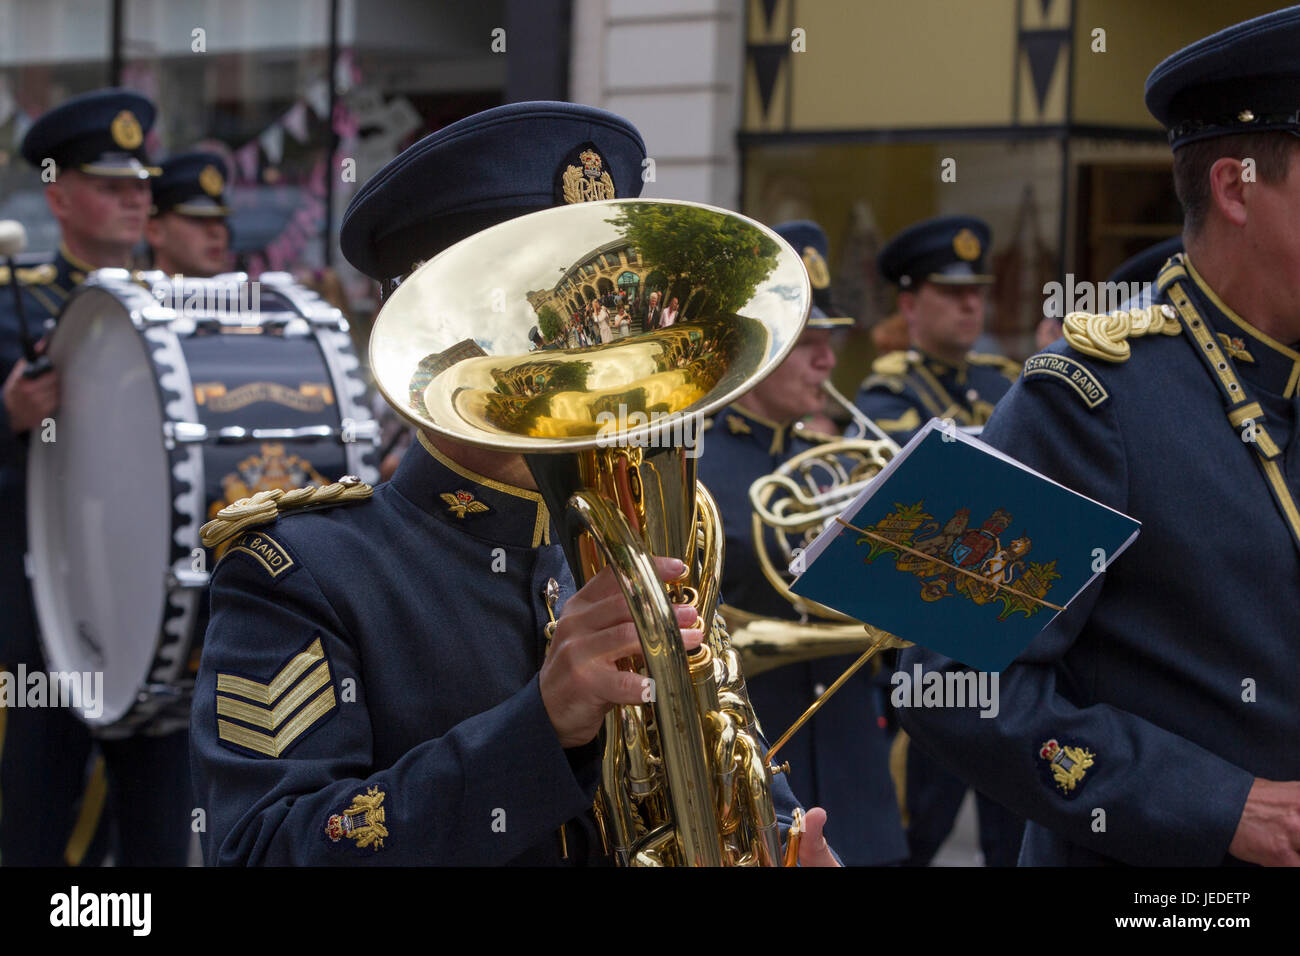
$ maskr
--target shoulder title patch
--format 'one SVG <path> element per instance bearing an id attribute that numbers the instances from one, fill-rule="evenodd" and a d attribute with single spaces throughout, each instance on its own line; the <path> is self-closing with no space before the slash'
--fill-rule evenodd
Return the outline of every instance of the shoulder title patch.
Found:
<path id="1" fill-rule="evenodd" d="M 1023 374 L 1026 381 L 1040 377 L 1059 382 L 1072 389 L 1089 409 L 1096 409 L 1106 402 L 1110 397 L 1106 388 L 1086 366 L 1069 357 L 1048 353 L 1033 356 L 1026 361 Z"/>
<path id="2" fill-rule="evenodd" d="M 1061 744 L 1055 737 L 1042 744 L 1038 752 L 1038 757 L 1048 783 L 1052 784 L 1068 799 L 1077 796 L 1082 790 L 1087 772 L 1095 764 L 1096 754 L 1080 746 Z"/>
<path id="3" fill-rule="evenodd" d="M 276 578 L 296 567 L 296 563 L 287 550 L 267 534 L 263 532 L 246 531 L 236 539 L 227 552 L 242 552 L 251 556 L 263 567 L 272 578 Z"/>
<path id="4" fill-rule="evenodd" d="M 219 740 L 233 749 L 240 749 L 271 757 L 280 757 L 337 706 L 330 665 L 323 649 L 321 638 L 317 636 L 306 648 L 294 655 L 265 683 L 240 675 L 218 672 L 216 686 L 216 706 Z"/>

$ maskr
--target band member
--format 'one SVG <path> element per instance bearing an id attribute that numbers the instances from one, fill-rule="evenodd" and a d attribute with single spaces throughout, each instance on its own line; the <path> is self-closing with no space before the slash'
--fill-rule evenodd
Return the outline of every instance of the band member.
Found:
<path id="1" fill-rule="evenodd" d="M 1300 753 L 1282 744 L 1300 723 L 1300 647 L 1300 470 L 1296 457 L 1296 392 L 1300 377 L 1300 232 L 1300 117 L 1300 8 L 1293 7 L 1230 27 L 1169 56 L 1147 78 L 1145 104 L 1170 133 L 1175 186 L 1184 210 L 1184 254 L 1174 255 L 1158 274 L 1156 304 L 1143 310 L 1067 320 L 1064 340 L 1027 362 L 1024 376 L 1003 400 L 983 436 L 987 442 L 1059 482 L 1142 521 L 1138 539 L 1001 676 L 1000 715 L 988 721 L 957 709 L 910 709 L 900 714 L 905 727 L 958 773 L 1030 819 L 1020 860 L 1026 864 L 1220 865 L 1241 861 L 1270 865 L 1300 865 Z M 959 670 L 961 665 L 918 648 L 903 653 L 904 666 Z"/>
<path id="2" fill-rule="evenodd" d="M 214 153 L 196 152 L 175 156 L 161 163 L 161 174 L 153 183 L 151 215 L 146 228 L 146 237 L 152 250 L 154 267 L 170 275 L 209 277 L 229 270 L 229 209 L 223 196 L 228 173 L 221 157 Z"/>
<path id="3" fill-rule="evenodd" d="M 203 845 L 208 863 L 585 864 L 605 861 L 591 811 L 601 761 L 596 735 L 609 705 L 643 701 L 641 678 L 616 669 L 614 660 L 640 651 L 629 611 L 608 570 L 576 592 L 544 504 L 520 456 L 486 451 L 422 431 L 391 480 L 369 495 L 356 485 L 339 493 L 353 504 L 254 526 L 238 533 L 214 573 L 211 620 L 198 679 L 192 724 L 196 788 L 209 822 Z M 386 283 L 469 234 L 513 217 L 567 201 L 637 196 L 645 145 L 635 127 L 606 111 L 562 103 L 523 103 L 496 108 L 455 123 L 421 140 L 386 166 L 357 193 L 342 223 L 342 253 L 362 272 Z M 831 862 L 821 831 L 824 813 L 810 810 L 803 862 Z M 578 175 L 598 164 L 605 189 L 562 188 L 569 167 Z M 702 639 L 692 610 L 678 612 L 689 647 Z M 774 795 L 788 814 L 793 798 L 779 780 Z M 682 573 L 674 560 L 657 561 L 664 579 Z M 552 612 L 559 620 L 548 652 L 544 630 Z"/>
<path id="4" fill-rule="evenodd" d="M 107 838 L 104 830 L 94 839 L 106 796 L 115 822 L 113 857 L 121 865 L 184 864 L 190 837 L 185 733 L 100 743 L 105 762 L 95 764 L 87 786 L 85 769 L 93 745 L 88 729 L 71 714 L 58 708 L 26 707 L 0 711 L 4 734 L 0 742 L 0 857 L 6 865 L 56 865 L 96 860 Z M 20 283 L 29 328 L 38 336 L 54 320 L 73 289 L 95 268 L 128 266 L 131 250 L 142 238 L 150 201 L 149 179 L 159 171 L 149 163 L 142 144 L 155 116 L 154 105 L 137 93 L 109 89 L 75 97 L 37 119 L 20 147 L 25 160 L 49 175 L 44 194 L 62 235 L 57 253 L 38 258 L 5 280 Z M 0 589 L 5 612 L 0 622 L 0 667 L 26 666 L 29 671 L 46 669 L 22 558 L 26 551 L 26 450 L 58 410 L 58 369 L 29 378 L 10 288 L 0 293 L 0 375 L 4 376 L 4 420 L 0 424 L 0 466 L 4 487 L 0 499 Z"/>
<path id="5" fill-rule="evenodd" d="M 874 362 L 871 375 L 862 383 L 855 404 L 900 444 L 905 444 L 930 417 L 948 418 L 960 426 L 981 426 L 1019 373 L 1019 365 L 1004 358 L 969 351 L 984 328 L 988 285 L 993 281 L 985 266 L 992 233 L 984 221 L 968 216 L 944 216 L 916 223 L 895 236 L 881 251 L 877 264 L 883 276 L 898 288 L 898 313 L 906 324 L 911 349 L 887 353 Z M 900 733 L 893 737 L 891 766 L 907 832 L 909 865 L 927 866 L 951 832 L 968 787 Z M 977 793 L 981 852 L 987 865 L 1008 866 L 1016 863 L 1023 822 L 984 795 Z"/>
<path id="6" fill-rule="evenodd" d="M 861 385 L 855 404 L 902 445 L 931 417 L 953 420 L 957 426 L 981 426 L 986 422 L 994 406 L 1020 374 L 1020 365 L 1000 356 L 970 352 L 984 327 L 988 286 L 993 280 L 985 265 L 992 233 L 984 221 L 970 216 L 944 216 L 914 224 L 893 238 L 881 251 L 877 264 L 883 276 L 898 288 L 898 310 L 906 322 L 911 345 L 908 351 L 887 353 L 873 362 L 872 373 Z"/>
<path id="7" fill-rule="evenodd" d="M 767 379 L 719 413 L 707 432 L 699 475 L 718 503 L 727 537 L 721 590 L 723 601 L 746 612 L 790 620 L 799 619 L 791 604 L 769 584 L 756 557 L 749 489 L 753 482 L 822 439 L 801 426 L 805 417 L 822 411 L 826 397 L 822 387 L 834 368 L 833 330 L 853 324 L 831 305 L 826 236 L 815 222 L 797 221 L 774 227 L 803 258 L 813 284 L 814 310 L 792 352 Z M 785 746 L 777 760 L 790 762 L 790 787 L 804 799 L 825 807 L 831 820 L 828 835 L 845 865 L 878 865 L 899 862 L 908 855 L 888 765 L 889 745 L 880 723 L 881 711 L 869 667 L 856 673 Z M 769 734 L 787 728 L 857 657 L 851 654 L 792 664 L 746 678 L 751 699 Z M 768 553 L 779 554 L 773 542 Z"/>

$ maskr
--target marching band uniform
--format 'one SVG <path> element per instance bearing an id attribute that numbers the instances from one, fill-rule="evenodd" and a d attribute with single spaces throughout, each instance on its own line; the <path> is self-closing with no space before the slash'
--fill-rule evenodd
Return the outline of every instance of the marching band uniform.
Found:
<path id="1" fill-rule="evenodd" d="M 872 373 L 862 382 L 855 404 L 899 444 L 905 444 L 931 417 L 950 418 L 959 426 L 983 426 L 994 406 L 1020 374 L 1020 365 L 999 355 L 970 352 L 962 364 L 955 366 L 915 348 L 886 354 L 873 362 Z M 991 234 L 986 222 L 970 216 L 946 216 L 924 221 L 905 229 L 882 249 L 878 266 L 885 278 L 903 290 L 915 290 L 923 281 L 946 285 L 981 285 L 990 283 L 993 277 L 985 272 L 985 258 Z"/>
<path id="2" fill-rule="evenodd" d="M 108 826 L 100 826 L 101 809 L 108 800 L 108 817 L 117 821 L 113 856 L 119 865 L 184 864 L 189 846 L 191 805 L 184 772 L 187 747 L 184 733 L 101 742 L 104 758 L 85 773 L 93 742 L 88 728 L 67 710 L 41 707 L 0 710 L 0 752 L 0 857 L 6 865 L 55 865 L 98 861 L 108 844 Z M 27 132 L 21 148 L 26 160 L 40 169 L 51 159 L 57 172 L 74 169 L 91 176 L 142 179 L 157 175 L 142 146 L 155 114 L 154 105 L 137 93 L 109 88 L 75 97 L 43 115 Z M 0 421 L 0 563 L 0 591 L 6 613 L 0 623 L 0 666 L 25 665 L 29 671 L 46 669 L 24 566 L 26 548 L 26 457 L 32 434 L 15 435 L 6 421 Z M 4 283 L 20 282 L 30 334 L 41 336 L 51 327 L 70 294 L 95 267 L 76 258 L 62 243 L 56 255 L 28 257 L 16 276 L 2 275 Z M 6 377 L 23 352 L 10 288 L 0 289 L 0 379 Z"/>
<path id="3" fill-rule="evenodd" d="M 1300 722 L 1296 637 L 1300 634 L 1300 510 L 1300 441 L 1296 439 L 1300 346 L 1275 341 L 1232 312 L 1184 255 L 1175 255 L 1158 275 L 1156 305 L 1137 314 L 1115 313 L 1111 326 L 1066 321 L 1066 338 L 1031 359 L 983 433 L 984 440 L 1055 480 L 1141 520 L 1142 531 L 1128 551 L 1061 614 L 1002 675 L 999 717 L 985 721 L 959 709 L 902 711 L 903 726 L 967 779 L 1030 818 L 1020 861 L 1028 865 L 1217 865 L 1239 863 L 1227 854 L 1254 778 L 1300 779 L 1300 757 L 1283 742 Z M 1259 129 L 1300 130 L 1295 114 L 1300 7 L 1234 26 L 1171 56 L 1147 81 L 1147 105 L 1167 128 L 1174 148 L 1199 138 Z M 903 653 L 903 665 L 952 670 L 962 666 L 918 646 Z"/>
<path id="4" fill-rule="evenodd" d="M 407 452 L 393 479 L 362 502 L 241 532 L 214 572 L 211 618 L 196 690 L 192 726 L 195 785 L 209 818 L 204 854 L 208 864 L 598 864 L 606 861 L 591 811 L 602 756 L 597 742 L 563 750 L 542 703 L 537 676 L 545 651 L 544 627 L 576 589 L 540 494 L 475 474 L 441 453 L 423 435 Z M 503 106 L 452 124 L 405 151 L 359 191 L 344 220 L 341 243 L 348 260 L 376 279 L 403 274 L 416 262 L 489 225 L 564 201 L 638 195 L 644 145 L 629 123 L 604 111 L 561 102 Z M 563 171 L 580 163 L 601 173 L 587 179 L 610 189 L 562 188 Z M 779 782 L 773 794 L 786 825 L 794 800 Z M 553 609 L 545 596 L 552 581 L 559 589 Z M 510 163 L 484 164 L 484 157 L 508 155 Z"/>
<path id="5" fill-rule="evenodd" d="M 787 776 L 791 789 L 805 800 L 828 809 L 827 835 L 844 865 L 882 865 L 901 861 L 908 854 L 889 771 L 889 744 L 881 725 L 881 710 L 869 667 L 856 673 L 783 747 L 777 760 L 790 763 Z M 724 602 L 751 613 L 789 620 L 799 619 L 792 606 L 767 581 L 755 555 L 748 490 L 754 480 L 775 470 L 781 463 L 816 444 L 799 427 L 772 422 L 734 404 L 720 411 L 707 432 L 704 455 L 700 459 L 700 478 L 713 494 L 722 515 L 726 541 L 721 593 Z M 790 664 L 746 678 L 750 698 L 768 736 L 785 730 L 857 657 L 853 654 Z M 768 553 L 780 554 L 773 542 Z"/>
<path id="6" fill-rule="evenodd" d="M 998 355 L 970 352 L 959 366 L 912 348 L 880 356 L 860 388 L 855 404 L 900 445 L 906 444 L 931 417 L 953 420 L 957 426 L 982 426 L 1021 372 L 1019 364 Z M 949 286 L 987 285 L 993 281 L 985 266 L 992 233 L 986 222 L 971 216 L 944 216 L 918 222 L 899 233 L 881 251 L 877 262 L 882 275 L 901 290 L 916 291 L 924 281 Z M 909 865 L 928 865 L 950 833 L 968 787 L 902 733 L 895 735 L 891 762 L 910 849 Z M 1008 866 L 1016 864 L 1023 822 L 982 793 L 977 792 L 980 844 L 987 866 Z"/>
<path id="7" fill-rule="evenodd" d="M 889 772 L 887 739 L 880 724 L 881 710 L 870 669 L 860 670 L 785 744 L 778 759 L 791 765 L 787 775 L 792 790 L 808 802 L 828 809 L 828 836 L 844 865 L 881 865 L 900 861 L 908 854 Z M 712 493 L 722 515 L 726 545 L 720 595 L 726 603 L 749 613 L 797 621 L 797 611 L 768 582 L 756 557 L 749 486 L 794 456 L 830 438 L 804 430 L 802 423 L 777 423 L 734 403 L 716 414 L 709 427 L 699 465 L 700 478 Z M 746 679 L 749 695 L 768 735 L 785 730 L 857 657 L 853 654 L 785 665 Z M 829 244 L 822 228 L 811 221 L 795 221 L 773 227 L 803 258 L 813 286 L 814 306 L 807 328 L 835 328 L 853 324 L 851 319 L 834 317 L 826 259 Z M 771 529 L 764 529 L 771 555 L 779 555 Z"/>

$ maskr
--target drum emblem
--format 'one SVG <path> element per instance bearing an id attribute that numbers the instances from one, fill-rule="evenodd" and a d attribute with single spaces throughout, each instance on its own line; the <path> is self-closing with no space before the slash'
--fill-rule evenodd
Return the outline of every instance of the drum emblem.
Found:
<path id="1" fill-rule="evenodd" d="M 208 510 L 209 519 L 215 518 L 223 508 L 258 492 L 275 489 L 288 490 L 309 485 L 321 487 L 329 483 L 307 460 L 297 455 L 287 454 L 283 443 L 262 443 L 260 454 L 251 455 L 236 464 L 234 471 L 222 478 L 222 497 L 212 502 Z M 226 542 L 217 549 L 219 558 L 231 542 Z"/>

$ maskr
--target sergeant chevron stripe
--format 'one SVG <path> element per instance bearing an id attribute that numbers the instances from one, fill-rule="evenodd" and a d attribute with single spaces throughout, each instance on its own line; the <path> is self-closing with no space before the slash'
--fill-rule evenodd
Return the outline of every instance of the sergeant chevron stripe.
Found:
<path id="1" fill-rule="evenodd" d="M 273 757 L 281 756 L 299 737 L 337 706 L 329 663 L 324 654 L 321 640 L 318 636 L 306 649 L 297 654 L 266 684 L 232 674 L 217 673 L 216 707 L 220 740 Z M 221 717 L 231 718 L 243 722 L 238 724 Z M 257 730 L 243 724 L 250 724 L 264 730 Z"/>

